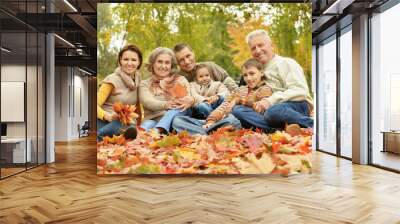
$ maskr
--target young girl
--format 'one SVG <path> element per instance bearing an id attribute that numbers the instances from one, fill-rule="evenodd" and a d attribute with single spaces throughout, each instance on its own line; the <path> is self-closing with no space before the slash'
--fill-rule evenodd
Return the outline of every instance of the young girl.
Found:
<path id="1" fill-rule="evenodd" d="M 239 120 L 244 128 L 251 128 L 253 129 L 258 128 L 262 129 L 266 132 L 272 132 L 275 130 L 269 126 L 264 119 L 264 116 L 260 113 L 263 112 L 262 108 L 263 102 L 272 94 L 272 90 L 265 82 L 265 76 L 262 72 L 263 66 L 259 62 L 254 59 L 249 59 L 241 67 L 244 80 L 247 85 L 239 87 L 239 89 L 235 91 L 216 109 L 207 117 L 206 124 L 202 127 L 206 129 L 226 116 L 231 113 Z"/>
<path id="2" fill-rule="evenodd" d="M 221 82 L 217 81 L 213 81 L 211 78 L 211 72 L 206 64 L 198 64 L 195 69 L 195 81 L 190 83 L 191 89 L 192 94 L 196 101 L 196 105 L 193 107 L 194 111 L 199 117 L 200 119 L 204 119 L 215 109 L 223 102 L 225 97 L 229 95 L 229 91 L 225 85 Z"/>

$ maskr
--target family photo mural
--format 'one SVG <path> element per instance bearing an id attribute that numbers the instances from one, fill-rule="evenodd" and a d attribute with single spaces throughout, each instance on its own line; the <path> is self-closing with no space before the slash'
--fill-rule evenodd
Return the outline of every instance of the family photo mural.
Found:
<path id="1" fill-rule="evenodd" d="M 173 3 L 102 3 L 97 6 L 98 46 L 97 135 L 97 174 L 274 174 L 287 175 L 311 172 L 313 127 L 314 123 L 313 94 L 311 90 L 311 3 L 284 4 L 252 3 Z"/>

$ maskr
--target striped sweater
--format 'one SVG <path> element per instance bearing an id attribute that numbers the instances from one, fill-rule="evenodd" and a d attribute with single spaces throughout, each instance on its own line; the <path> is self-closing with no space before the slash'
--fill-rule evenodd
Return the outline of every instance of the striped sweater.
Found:
<path id="1" fill-rule="evenodd" d="M 242 86 L 240 87 L 226 98 L 224 102 L 210 114 L 207 118 L 207 122 L 216 122 L 220 120 L 229 114 L 235 105 L 244 105 L 252 108 L 255 103 L 264 99 L 272 95 L 272 91 L 270 87 L 263 81 L 255 88 L 251 89 L 246 86 Z"/>

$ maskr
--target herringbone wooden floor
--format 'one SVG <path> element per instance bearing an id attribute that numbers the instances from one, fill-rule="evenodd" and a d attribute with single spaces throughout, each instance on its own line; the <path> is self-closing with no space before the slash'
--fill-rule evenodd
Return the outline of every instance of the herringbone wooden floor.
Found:
<path id="1" fill-rule="evenodd" d="M 400 175 L 367 166 L 352 165 L 350 161 L 340 159 L 321 153 L 315 153 L 313 174 L 307 175 L 297 175 L 286 178 L 278 176 L 230 176 L 226 177 L 194 176 L 175 176 L 171 177 L 155 176 L 127 176 L 101 177 L 96 175 L 96 147 L 94 138 L 86 138 L 80 141 L 57 145 L 56 163 L 40 167 L 7 179 L 0 181 L 0 223 L 179 223 L 341 223 L 400 223 Z"/>

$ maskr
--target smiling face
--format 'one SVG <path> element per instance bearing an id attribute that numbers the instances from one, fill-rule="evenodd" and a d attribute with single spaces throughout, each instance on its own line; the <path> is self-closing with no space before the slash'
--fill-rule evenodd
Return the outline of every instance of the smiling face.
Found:
<path id="1" fill-rule="evenodd" d="M 246 67 L 244 67 L 242 68 L 242 72 L 244 80 L 249 88 L 253 89 L 261 83 L 262 79 L 262 74 L 260 70 L 253 66 Z"/>
<path id="2" fill-rule="evenodd" d="M 140 63 L 139 57 L 137 53 L 133 51 L 129 50 L 128 50 L 124 52 L 121 57 L 119 63 L 121 67 L 122 71 L 129 75 L 131 75 L 135 73 Z"/>
<path id="3" fill-rule="evenodd" d="M 249 39 L 249 47 L 253 58 L 260 62 L 262 64 L 267 64 L 269 61 L 274 55 L 272 48 L 271 41 L 270 41 L 263 35 L 256 35 Z"/>
<path id="4" fill-rule="evenodd" d="M 195 61 L 195 56 L 194 54 L 189 48 L 185 47 L 183 49 L 178 52 L 175 53 L 175 55 L 177 59 L 178 65 L 179 65 L 181 70 L 187 72 L 191 72 L 194 68 L 196 64 Z"/>
<path id="5" fill-rule="evenodd" d="M 153 65 L 153 70 L 154 74 L 162 78 L 169 76 L 171 72 L 172 64 L 172 59 L 171 55 L 165 53 L 157 56 L 155 61 Z"/>
<path id="6" fill-rule="evenodd" d="M 210 72 L 209 71 L 206 67 L 203 67 L 199 69 L 196 72 L 196 79 L 199 84 L 203 85 L 207 85 L 211 80 Z"/>

